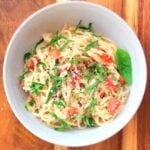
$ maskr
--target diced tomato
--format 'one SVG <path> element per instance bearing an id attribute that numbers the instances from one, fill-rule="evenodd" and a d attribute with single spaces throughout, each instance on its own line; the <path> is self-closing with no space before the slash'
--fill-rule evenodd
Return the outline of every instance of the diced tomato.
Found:
<path id="1" fill-rule="evenodd" d="M 59 58 L 61 53 L 60 50 L 54 49 L 50 49 L 49 54 L 52 58 L 57 59 Z"/>
<path id="2" fill-rule="evenodd" d="M 79 72 L 73 71 L 73 80 L 79 81 L 81 78 L 81 76 Z"/>
<path id="3" fill-rule="evenodd" d="M 74 89 L 72 90 L 76 89 L 76 85 L 75 81 L 72 80 L 70 83 L 71 89 Z"/>
<path id="4" fill-rule="evenodd" d="M 120 85 L 121 83 L 122 87 L 125 83 L 125 81 L 123 77 L 121 75 L 119 78 Z"/>
<path id="5" fill-rule="evenodd" d="M 118 109 L 121 103 L 119 100 L 115 99 L 110 99 L 108 102 L 107 109 L 109 113 L 113 115 Z"/>
<path id="6" fill-rule="evenodd" d="M 39 57 L 35 55 L 34 58 L 38 61 L 36 62 L 40 62 L 40 58 Z"/>
<path id="7" fill-rule="evenodd" d="M 100 93 L 99 97 L 102 98 L 104 98 L 106 94 L 104 93 L 106 92 L 101 92 L 103 93 Z"/>
<path id="8" fill-rule="evenodd" d="M 29 70 L 34 70 L 34 61 L 32 59 L 28 61 L 28 66 Z"/>
<path id="9" fill-rule="evenodd" d="M 73 115 L 78 113 L 78 109 L 75 107 L 71 106 L 68 110 L 68 115 Z"/>
<path id="10" fill-rule="evenodd" d="M 113 61 L 112 57 L 109 55 L 104 53 L 104 55 L 103 53 L 100 57 L 105 64 L 108 65 L 112 63 Z"/>
<path id="11" fill-rule="evenodd" d="M 109 77 L 107 77 L 106 80 L 106 87 L 109 89 L 111 89 L 116 92 L 118 91 L 118 85 L 116 85 L 114 84 L 112 79 Z"/>

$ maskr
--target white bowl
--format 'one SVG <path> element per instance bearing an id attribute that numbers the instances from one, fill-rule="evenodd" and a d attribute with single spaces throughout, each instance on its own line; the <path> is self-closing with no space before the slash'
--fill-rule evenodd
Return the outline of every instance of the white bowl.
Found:
<path id="1" fill-rule="evenodd" d="M 143 50 L 139 41 L 136 36 L 130 28 L 121 18 L 111 11 L 101 6 L 95 4 L 83 2 L 69 2 L 65 3 L 61 3 L 48 6 L 38 11 L 28 18 L 18 29 L 12 38 L 7 49 L 4 63 L 3 72 L 4 84 L 7 97 L 10 105 L 13 111 L 20 122 L 31 132 L 35 135 L 44 140 L 52 143 L 61 145 L 70 146 L 83 146 L 93 144 L 104 140 L 110 137 L 116 133 L 120 130 L 126 125 L 136 112 L 142 100 L 144 93 L 146 84 L 147 74 L 146 64 L 144 55 Z M 73 130 L 69 131 L 61 132 L 56 131 L 46 125 L 36 118 L 30 113 L 24 110 L 24 106 L 26 98 L 25 94 L 19 87 L 17 76 L 22 72 L 23 68 L 23 56 L 33 45 L 37 41 L 41 38 L 42 33 L 48 31 L 52 31 L 54 32 L 62 27 L 66 22 L 72 25 L 76 25 L 81 18 L 85 24 L 93 21 L 94 31 L 97 33 L 101 33 L 107 37 L 111 39 L 120 47 L 128 50 L 130 54 L 132 59 L 133 75 L 133 83 L 131 87 L 131 92 L 129 97 L 123 109 L 117 117 L 110 123 L 106 126 L 88 129 L 78 130 Z"/>

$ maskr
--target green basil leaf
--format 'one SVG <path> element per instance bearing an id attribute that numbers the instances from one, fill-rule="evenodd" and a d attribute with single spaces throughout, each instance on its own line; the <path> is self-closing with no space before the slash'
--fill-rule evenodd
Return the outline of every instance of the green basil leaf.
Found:
<path id="1" fill-rule="evenodd" d="M 27 112 L 29 111 L 27 104 L 24 106 L 24 107 Z"/>
<path id="2" fill-rule="evenodd" d="M 98 40 L 94 41 L 88 44 L 85 48 L 84 52 L 86 52 L 90 50 L 92 48 L 98 45 Z"/>
<path id="3" fill-rule="evenodd" d="M 29 101 L 28 104 L 29 106 L 33 106 L 35 103 L 35 101 L 33 100 Z"/>
<path id="4" fill-rule="evenodd" d="M 96 127 L 96 125 L 92 118 L 84 117 L 83 120 L 88 127 Z"/>
<path id="5" fill-rule="evenodd" d="M 32 93 L 38 96 L 40 95 L 40 92 L 39 92 L 44 86 L 44 84 L 36 82 L 32 82 L 30 86 L 30 89 L 31 93 Z"/>
<path id="6" fill-rule="evenodd" d="M 132 82 L 132 69 L 131 58 L 128 52 L 122 49 L 118 48 L 116 52 L 115 58 L 117 65 L 118 70 L 121 75 L 122 77 L 123 75 L 124 81 L 125 79 L 126 83 L 131 84 Z"/>
<path id="7" fill-rule="evenodd" d="M 31 72 L 32 71 L 25 71 L 23 74 L 18 76 L 19 81 L 21 84 L 21 82 L 24 78 L 25 75 Z"/>
<path id="8" fill-rule="evenodd" d="M 31 52 L 28 52 L 24 54 L 24 63 L 33 56 Z"/>

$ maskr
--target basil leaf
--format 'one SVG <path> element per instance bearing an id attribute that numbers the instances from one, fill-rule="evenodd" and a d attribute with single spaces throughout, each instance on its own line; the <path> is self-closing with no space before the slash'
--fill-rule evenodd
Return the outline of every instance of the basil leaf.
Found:
<path id="1" fill-rule="evenodd" d="M 92 48 L 98 45 L 98 40 L 94 41 L 88 44 L 85 48 L 84 52 L 86 52 L 90 50 Z"/>
<path id="2" fill-rule="evenodd" d="M 44 84 L 36 82 L 32 82 L 30 86 L 30 89 L 31 93 L 32 93 L 38 96 L 40 95 L 40 92 L 39 92 L 44 86 Z"/>
<path id="3" fill-rule="evenodd" d="M 28 106 L 26 104 L 24 107 L 27 112 L 29 111 Z"/>
<path id="4" fill-rule="evenodd" d="M 122 49 L 118 48 L 116 52 L 115 58 L 117 65 L 118 70 L 121 75 L 122 77 L 123 75 L 124 81 L 125 79 L 126 83 L 131 84 L 132 82 L 132 69 L 131 58 L 128 52 Z"/>
<path id="5" fill-rule="evenodd" d="M 66 40 L 66 42 L 58 49 L 62 50 L 72 41 L 70 40 Z"/>
<path id="6" fill-rule="evenodd" d="M 67 63 L 72 64 L 78 64 L 78 61 L 75 59 L 71 59 L 73 60 L 68 60 Z"/>
<path id="7" fill-rule="evenodd" d="M 18 76 L 19 81 L 21 84 L 21 82 L 24 78 L 24 77 L 26 74 L 32 72 L 30 71 L 25 71 L 23 74 Z"/>
<path id="8" fill-rule="evenodd" d="M 84 117 L 83 120 L 88 127 L 96 127 L 96 125 L 92 118 Z"/>
<path id="9" fill-rule="evenodd" d="M 36 50 L 37 46 L 43 42 L 44 41 L 43 37 L 41 40 L 39 40 L 29 52 L 25 53 L 24 58 L 24 62 L 25 62 L 33 56 Z"/>
<path id="10" fill-rule="evenodd" d="M 57 106 L 58 107 L 64 107 L 65 109 L 66 105 L 66 101 L 62 100 L 58 100 L 58 101 L 55 100 L 51 103 Z"/>
<path id="11" fill-rule="evenodd" d="M 37 68 L 39 65 L 42 65 L 43 69 L 46 69 L 46 64 L 42 62 L 38 62 L 36 65 Z"/>
<path id="12" fill-rule="evenodd" d="M 80 20 L 76 27 L 75 31 L 80 28 L 81 29 L 82 29 L 86 31 L 91 32 L 92 30 L 92 24 L 94 23 L 90 23 L 89 22 L 88 27 L 82 26 L 82 20 Z"/>
<path id="13" fill-rule="evenodd" d="M 55 130 L 62 131 L 66 129 L 71 129 L 72 128 L 71 125 L 70 125 L 56 115 L 56 114 L 52 112 L 50 113 L 52 117 L 53 117 L 60 123 L 61 127 L 59 128 L 55 128 Z"/>
<path id="14" fill-rule="evenodd" d="M 90 114 L 92 114 L 93 111 L 96 104 L 98 100 L 96 97 L 94 100 L 93 98 L 90 104 L 89 109 Z"/>

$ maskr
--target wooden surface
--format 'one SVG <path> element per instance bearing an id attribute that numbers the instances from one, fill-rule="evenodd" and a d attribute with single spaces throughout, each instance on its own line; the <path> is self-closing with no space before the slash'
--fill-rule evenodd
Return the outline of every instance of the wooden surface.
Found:
<path id="1" fill-rule="evenodd" d="M 66 150 L 150 150 L 150 87 L 150 75 L 148 78 L 148 82 L 146 92 L 142 103 L 137 113 L 134 117 L 123 130 L 109 139 L 103 142 L 90 146 L 79 148 L 63 147 L 51 144 L 41 140 L 33 135 L 22 126 L 16 118 L 11 110 L 4 92 L 3 84 L 2 71 L 4 56 L 8 44 L 13 34 L 20 24 L 30 15 L 37 10 L 47 5 L 56 2 L 53 0 L 0 0 L 0 149 L 3 150 Z M 138 36 L 143 46 L 147 60 L 150 60 L 150 9 L 150 0 L 88 0 L 102 5 L 103 5 L 114 11 L 119 15 L 124 18 L 136 33 Z M 148 71 L 150 68 L 150 61 L 147 61 Z"/>

